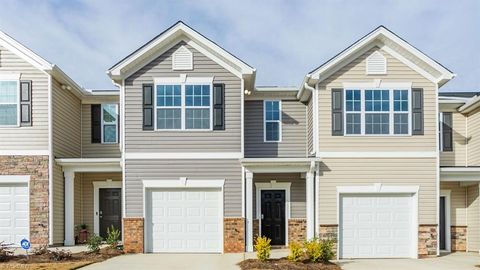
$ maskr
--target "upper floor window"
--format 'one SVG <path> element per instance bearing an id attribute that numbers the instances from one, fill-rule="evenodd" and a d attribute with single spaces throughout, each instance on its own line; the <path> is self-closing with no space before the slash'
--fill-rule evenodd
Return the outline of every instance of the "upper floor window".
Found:
<path id="1" fill-rule="evenodd" d="M 345 92 L 345 135 L 407 135 L 411 134 L 411 129 L 410 116 L 411 112 L 410 105 L 410 89 L 347 89 Z"/>
<path id="2" fill-rule="evenodd" d="M 117 136 L 118 124 L 118 108 L 117 104 L 102 104 L 101 109 L 102 107 L 102 113 L 101 117 L 102 143 L 117 143 L 118 135 Z"/>
<path id="3" fill-rule="evenodd" d="M 281 101 L 264 101 L 264 142 L 280 142 L 281 140 Z"/>
<path id="4" fill-rule="evenodd" d="M 20 116 L 20 108 L 19 104 L 20 100 L 19 95 L 19 86 L 18 81 L 9 80 L 0 81 L 0 126 L 18 126 L 20 119 L 19 114 Z"/>
<path id="5" fill-rule="evenodd" d="M 439 139 L 440 137 L 439 143 L 440 151 L 444 152 L 448 152 L 453 151 L 453 116 L 451 112 L 441 112 L 439 115 Z"/>

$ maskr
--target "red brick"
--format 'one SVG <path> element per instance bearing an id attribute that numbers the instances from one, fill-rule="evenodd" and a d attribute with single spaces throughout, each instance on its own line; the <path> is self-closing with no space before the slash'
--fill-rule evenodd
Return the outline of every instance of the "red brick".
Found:
<path id="1" fill-rule="evenodd" d="M 144 253 L 144 219 L 139 217 L 140 218 L 123 218 L 124 230 L 124 253 Z"/>

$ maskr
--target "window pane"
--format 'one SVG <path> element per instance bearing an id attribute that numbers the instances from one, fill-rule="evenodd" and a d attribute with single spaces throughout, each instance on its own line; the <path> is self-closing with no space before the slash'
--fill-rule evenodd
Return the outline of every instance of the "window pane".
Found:
<path id="1" fill-rule="evenodd" d="M 17 123 L 17 105 L 13 104 L 0 104 L 0 125 L 16 125 Z"/>
<path id="2" fill-rule="evenodd" d="M 186 106 L 196 106 L 205 107 L 210 106 L 210 85 L 187 85 L 186 88 Z"/>
<path id="3" fill-rule="evenodd" d="M 389 111 L 389 90 L 365 90 L 365 110 L 368 111 Z"/>
<path id="4" fill-rule="evenodd" d="M 361 109 L 360 90 L 347 90 L 346 93 L 346 111 L 360 111 Z"/>
<path id="5" fill-rule="evenodd" d="M 157 85 L 156 88 L 157 88 L 156 97 L 157 105 L 158 107 L 162 107 L 181 106 L 181 86 L 179 85 Z"/>
<path id="6" fill-rule="evenodd" d="M 181 109 L 157 109 L 157 129 L 180 129 L 181 127 Z"/>
<path id="7" fill-rule="evenodd" d="M 0 81 L 0 103 L 15 103 L 15 105 L 18 101 L 17 82 L 15 81 Z"/>
<path id="8" fill-rule="evenodd" d="M 268 120 L 278 120 L 280 119 L 279 102 L 280 101 L 266 101 L 265 104 L 265 119 Z"/>
<path id="9" fill-rule="evenodd" d="M 117 135 L 116 130 L 116 125 L 104 125 L 103 135 L 104 139 L 103 137 L 104 142 L 108 143 L 112 143 L 116 142 Z"/>
<path id="10" fill-rule="evenodd" d="M 210 110 L 208 109 L 186 109 L 186 128 L 189 129 L 209 129 L 210 127 Z"/>
<path id="11" fill-rule="evenodd" d="M 381 113 L 370 113 L 365 115 L 365 134 L 389 134 L 389 114 Z"/>
<path id="12" fill-rule="evenodd" d="M 360 134 L 361 132 L 361 115 L 357 113 L 347 113 L 346 116 L 346 134 Z"/>
<path id="13" fill-rule="evenodd" d="M 116 105 L 114 104 L 104 104 L 102 105 L 103 115 L 103 122 L 108 124 L 109 123 L 116 123 L 117 116 L 116 109 Z"/>
<path id="14" fill-rule="evenodd" d="M 394 134 L 408 134 L 408 114 L 404 113 L 398 113 L 394 114 Z"/>
<path id="15" fill-rule="evenodd" d="M 394 90 L 394 111 L 408 111 L 409 104 L 408 97 L 408 90 Z"/>
<path id="16" fill-rule="evenodd" d="M 266 141 L 278 141 L 279 139 L 279 123 L 277 122 L 266 122 L 265 127 L 266 137 Z"/>

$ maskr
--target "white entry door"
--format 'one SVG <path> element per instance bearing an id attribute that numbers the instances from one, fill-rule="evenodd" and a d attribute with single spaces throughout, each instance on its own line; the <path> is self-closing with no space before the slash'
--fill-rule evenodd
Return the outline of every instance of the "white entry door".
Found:
<path id="1" fill-rule="evenodd" d="M 413 257 L 416 253 L 414 249 L 415 245 L 413 237 L 414 233 L 413 217 L 414 213 L 413 208 L 413 199 L 412 195 L 387 195 L 342 195 L 340 205 L 340 258 L 392 258 Z"/>
<path id="2" fill-rule="evenodd" d="M 223 251 L 223 202 L 221 189 L 205 188 L 183 188 L 181 189 L 152 189 L 147 192 L 147 202 L 146 206 L 147 220 L 147 244 L 146 246 L 147 252 L 165 252 L 220 253 Z"/>
<path id="3" fill-rule="evenodd" d="M 0 184 L 0 242 L 4 242 L 6 244 L 13 244 L 19 247 L 20 241 L 24 238 L 28 238 L 29 234 L 29 209 L 28 205 L 29 199 L 28 185 L 26 184 Z"/>

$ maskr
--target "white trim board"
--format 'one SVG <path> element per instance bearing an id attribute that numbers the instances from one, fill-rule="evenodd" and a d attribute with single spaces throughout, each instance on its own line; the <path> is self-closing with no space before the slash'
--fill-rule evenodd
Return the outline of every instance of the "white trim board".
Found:
<path id="1" fill-rule="evenodd" d="M 3 155 L 21 155 L 28 156 L 45 155 L 49 155 L 51 151 L 47 150 L 0 150 L 0 156 Z"/>
<path id="2" fill-rule="evenodd" d="M 373 151 L 365 152 L 336 152 L 319 152 L 317 157 L 324 158 L 408 158 L 433 158 L 437 157 L 437 152 L 433 151 L 389 151 L 377 152 Z"/>
<path id="3" fill-rule="evenodd" d="M 127 152 L 124 153 L 125 159 L 136 159 L 140 160 L 149 159 L 238 159 L 242 158 L 242 152 Z"/>
<path id="4" fill-rule="evenodd" d="M 29 183 L 31 176 L 29 175 L 0 175 L 0 184 L 13 183 Z"/>
<path id="5" fill-rule="evenodd" d="M 94 233 L 99 236 L 99 203 L 100 205 L 99 198 L 99 193 L 100 189 L 105 188 L 118 188 L 122 189 L 122 181 L 95 181 L 91 184 L 93 184 L 94 194 L 94 209 L 93 213 L 94 227 Z M 122 206 L 124 204 L 123 200 L 122 202 Z"/>
<path id="6" fill-rule="evenodd" d="M 261 191 L 266 190 L 284 190 L 285 192 L 285 246 L 288 246 L 288 222 L 290 218 L 291 214 L 291 182 L 281 182 L 271 181 L 269 182 L 258 182 L 254 183 L 256 190 L 256 217 L 259 221 L 259 235 L 261 235 Z"/>

